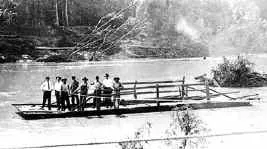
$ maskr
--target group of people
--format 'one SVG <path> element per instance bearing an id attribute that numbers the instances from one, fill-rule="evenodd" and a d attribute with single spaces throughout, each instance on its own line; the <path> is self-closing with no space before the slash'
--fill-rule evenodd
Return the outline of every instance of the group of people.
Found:
<path id="1" fill-rule="evenodd" d="M 106 107 L 110 107 L 115 106 L 115 108 L 118 108 L 120 99 L 120 91 L 123 87 L 119 77 L 114 77 L 114 80 L 110 79 L 109 74 L 106 73 L 102 82 L 99 80 L 99 76 L 96 76 L 95 81 L 88 83 L 88 78 L 84 77 L 83 76 L 81 85 L 74 75 L 71 77 L 72 81 L 69 85 L 67 82 L 67 78 L 62 78 L 58 75 L 54 84 L 50 79 L 50 77 L 46 77 L 44 82 L 41 85 L 41 89 L 43 92 L 43 97 L 42 110 L 47 103 L 48 110 L 51 110 L 51 95 L 53 90 L 55 93 L 57 109 L 65 112 L 66 108 L 70 111 L 78 110 L 79 111 L 84 111 L 86 104 L 89 99 L 93 99 L 93 106 L 99 110 L 101 105 L 105 105 Z M 111 99 L 113 94 L 114 100 Z"/>

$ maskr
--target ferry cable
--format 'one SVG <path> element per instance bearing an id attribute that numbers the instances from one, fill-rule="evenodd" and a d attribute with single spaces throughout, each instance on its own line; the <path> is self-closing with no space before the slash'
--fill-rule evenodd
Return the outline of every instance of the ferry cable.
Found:
<path id="1" fill-rule="evenodd" d="M 79 146 L 84 146 L 99 145 L 114 144 L 123 143 L 140 142 L 144 142 L 161 141 L 180 140 L 187 139 L 204 138 L 221 137 L 226 136 L 243 135 L 256 134 L 260 134 L 267 133 L 267 130 L 260 130 L 256 131 L 248 131 L 240 132 L 222 133 L 217 134 L 199 135 L 193 135 L 189 136 L 173 137 L 157 138 L 139 139 L 128 140 L 116 141 L 97 142 L 84 143 L 70 144 L 46 145 L 42 146 L 23 147 L 12 148 L 15 149 L 29 149 L 48 148 L 64 147 Z M 4 149 L 9 149 L 7 148 L 1 148 Z"/>

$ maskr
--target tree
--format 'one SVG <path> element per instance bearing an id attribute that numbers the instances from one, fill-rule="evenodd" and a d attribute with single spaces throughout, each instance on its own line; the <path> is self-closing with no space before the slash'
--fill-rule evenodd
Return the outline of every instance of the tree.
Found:
<path id="1" fill-rule="evenodd" d="M 55 23 L 58 27 L 59 25 L 59 17 L 58 10 L 59 12 L 58 7 L 58 0 L 54 0 L 57 1 L 55 3 L 55 7 L 56 11 L 55 9 L 56 15 L 56 23 Z"/>
<path id="2" fill-rule="evenodd" d="M 68 0 L 65 0 L 65 14 L 66 26 L 69 26 L 69 22 L 68 9 Z"/>
<path id="3" fill-rule="evenodd" d="M 150 130 L 152 127 L 151 123 L 149 122 L 148 121 L 145 125 L 140 128 L 134 133 L 134 138 L 132 138 L 136 140 L 140 139 L 145 138 L 145 137 L 150 135 Z M 132 141 L 134 142 L 120 143 L 119 142 L 119 146 L 122 148 L 120 149 L 144 149 L 144 145 L 148 142 Z"/>
<path id="4" fill-rule="evenodd" d="M 3 0 L 2 2 L 1 0 L 0 7 L 0 24 L 6 24 L 10 25 L 10 24 L 14 23 L 15 19 L 16 15 L 17 17 L 17 11 L 16 13 L 15 9 L 17 5 L 17 4 L 10 0 Z"/>
<path id="5" fill-rule="evenodd" d="M 189 108 L 185 107 L 181 108 L 183 109 L 187 109 L 182 111 L 177 111 L 173 113 L 172 118 L 173 118 L 171 123 L 170 126 L 166 132 L 169 137 L 177 136 L 182 133 L 186 136 L 198 134 L 207 130 L 203 127 L 203 123 Z M 180 148 L 185 149 L 188 147 L 192 148 L 198 146 L 200 141 L 203 142 L 204 140 L 204 138 L 201 138 L 197 139 L 193 139 L 187 140 L 189 139 L 184 139 L 182 142 L 177 144 L 177 141 L 167 141 L 167 144 L 170 145 L 178 145 L 179 147 Z"/>

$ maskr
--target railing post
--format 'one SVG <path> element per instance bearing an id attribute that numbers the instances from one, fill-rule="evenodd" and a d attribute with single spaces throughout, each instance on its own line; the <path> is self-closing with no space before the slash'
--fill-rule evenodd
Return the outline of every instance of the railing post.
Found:
<path id="1" fill-rule="evenodd" d="M 158 108 L 160 106 L 159 97 L 159 84 L 156 84 L 156 95 L 157 101 L 156 100 L 157 103 Z"/>
<path id="2" fill-rule="evenodd" d="M 186 85 L 185 90 L 185 94 L 187 98 L 188 96 L 188 87 Z"/>
<path id="3" fill-rule="evenodd" d="M 134 88 L 133 86 L 134 90 L 134 94 L 132 95 L 134 95 L 134 99 L 137 99 L 137 91 L 136 91 L 137 79 L 134 84 Z"/>
<path id="4" fill-rule="evenodd" d="M 210 91 L 209 87 L 209 83 L 207 79 L 205 79 L 205 83 L 206 93 L 206 97 L 209 102 L 210 98 L 210 92 L 208 91 Z"/>
<path id="5" fill-rule="evenodd" d="M 182 91 L 181 90 L 182 94 L 182 99 L 184 99 L 185 93 L 185 86 L 184 88 L 185 80 L 185 76 L 183 76 L 182 85 L 181 87 Z"/>

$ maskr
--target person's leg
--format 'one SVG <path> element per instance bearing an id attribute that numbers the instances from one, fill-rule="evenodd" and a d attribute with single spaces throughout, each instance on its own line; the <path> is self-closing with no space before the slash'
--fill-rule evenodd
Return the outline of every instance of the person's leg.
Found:
<path id="1" fill-rule="evenodd" d="M 81 102 L 82 104 L 81 99 L 82 101 L 82 96 L 80 96 L 79 101 L 77 105 L 78 112 L 79 111 L 81 111 L 81 107 L 80 109 L 81 106 Z"/>
<path id="2" fill-rule="evenodd" d="M 107 106 L 107 100 L 106 95 L 107 97 L 107 88 L 104 88 L 103 93 L 104 94 L 103 97 L 103 106 Z"/>
<path id="3" fill-rule="evenodd" d="M 113 89 L 109 88 L 108 97 L 108 103 L 110 104 L 108 104 L 111 108 L 113 104 L 112 103 L 112 98 L 111 100 L 112 96 L 112 90 Z"/>
<path id="4" fill-rule="evenodd" d="M 64 111 L 65 109 L 65 95 L 63 91 L 61 94 L 61 110 Z"/>
<path id="5" fill-rule="evenodd" d="M 96 94 L 94 95 L 98 96 L 96 98 L 96 109 L 99 110 L 100 110 L 101 104 L 101 100 L 100 96 L 101 94 L 101 90 L 96 90 Z"/>
<path id="6" fill-rule="evenodd" d="M 59 100 L 61 100 L 60 96 L 60 92 L 59 91 L 55 91 L 56 99 L 57 105 L 57 109 L 60 110 L 61 106 L 61 101 Z"/>
<path id="7" fill-rule="evenodd" d="M 76 100 L 76 105 L 79 105 L 79 96 L 78 95 L 74 95 L 74 96 Z"/>
<path id="8" fill-rule="evenodd" d="M 66 102 L 68 110 L 71 111 L 70 102 L 69 97 L 67 92 L 66 95 Z"/>
<path id="9" fill-rule="evenodd" d="M 71 95 L 71 104 L 74 105 L 75 105 L 75 95 Z"/>
<path id="10" fill-rule="evenodd" d="M 43 93 L 43 99 L 42 108 L 46 107 L 45 106 L 46 101 L 47 97 L 47 92 L 45 90 Z"/>
<path id="11" fill-rule="evenodd" d="M 51 110 L 51 91 L 48 92 L 48 98 L 47 96 L 48 102 L 48 109 Z"/>
<path id="12" fill-rule="evenodd" d="M 81 102 L 82 102 L 81 106 L 81 110 L 84 111 L 85 105 L 85 95 L 83 95 L 82 98 Z"/>
<path id="13" fill-rule="evenodd" d="M 58 108 L 60 104 L 59 101 L 59 92 L 57 91 L 55 91 L 55 94 L 57 106 Z"/>
<path id="14" fill-rule="evenodd" d="M 80 98 L 79 107 L 79 111 L 82 111 L 83 103 L 83 95 L 81 95 Z"/>
<path id="15" fill-rule="evenodd" d="M 93 97 L 93 108 L 97 107 L 96 106 L 96 103 L 97 97 Z M 97 91 L 95 90 L 93 94 L 93 96 L 97 96 Z"/>
<path id="16" fill-rule="evenodd" d="M 117 99 L 118 107 L 117 107 L 119 110 L 120 102 L 120 90 L 118 93 Z"/>

